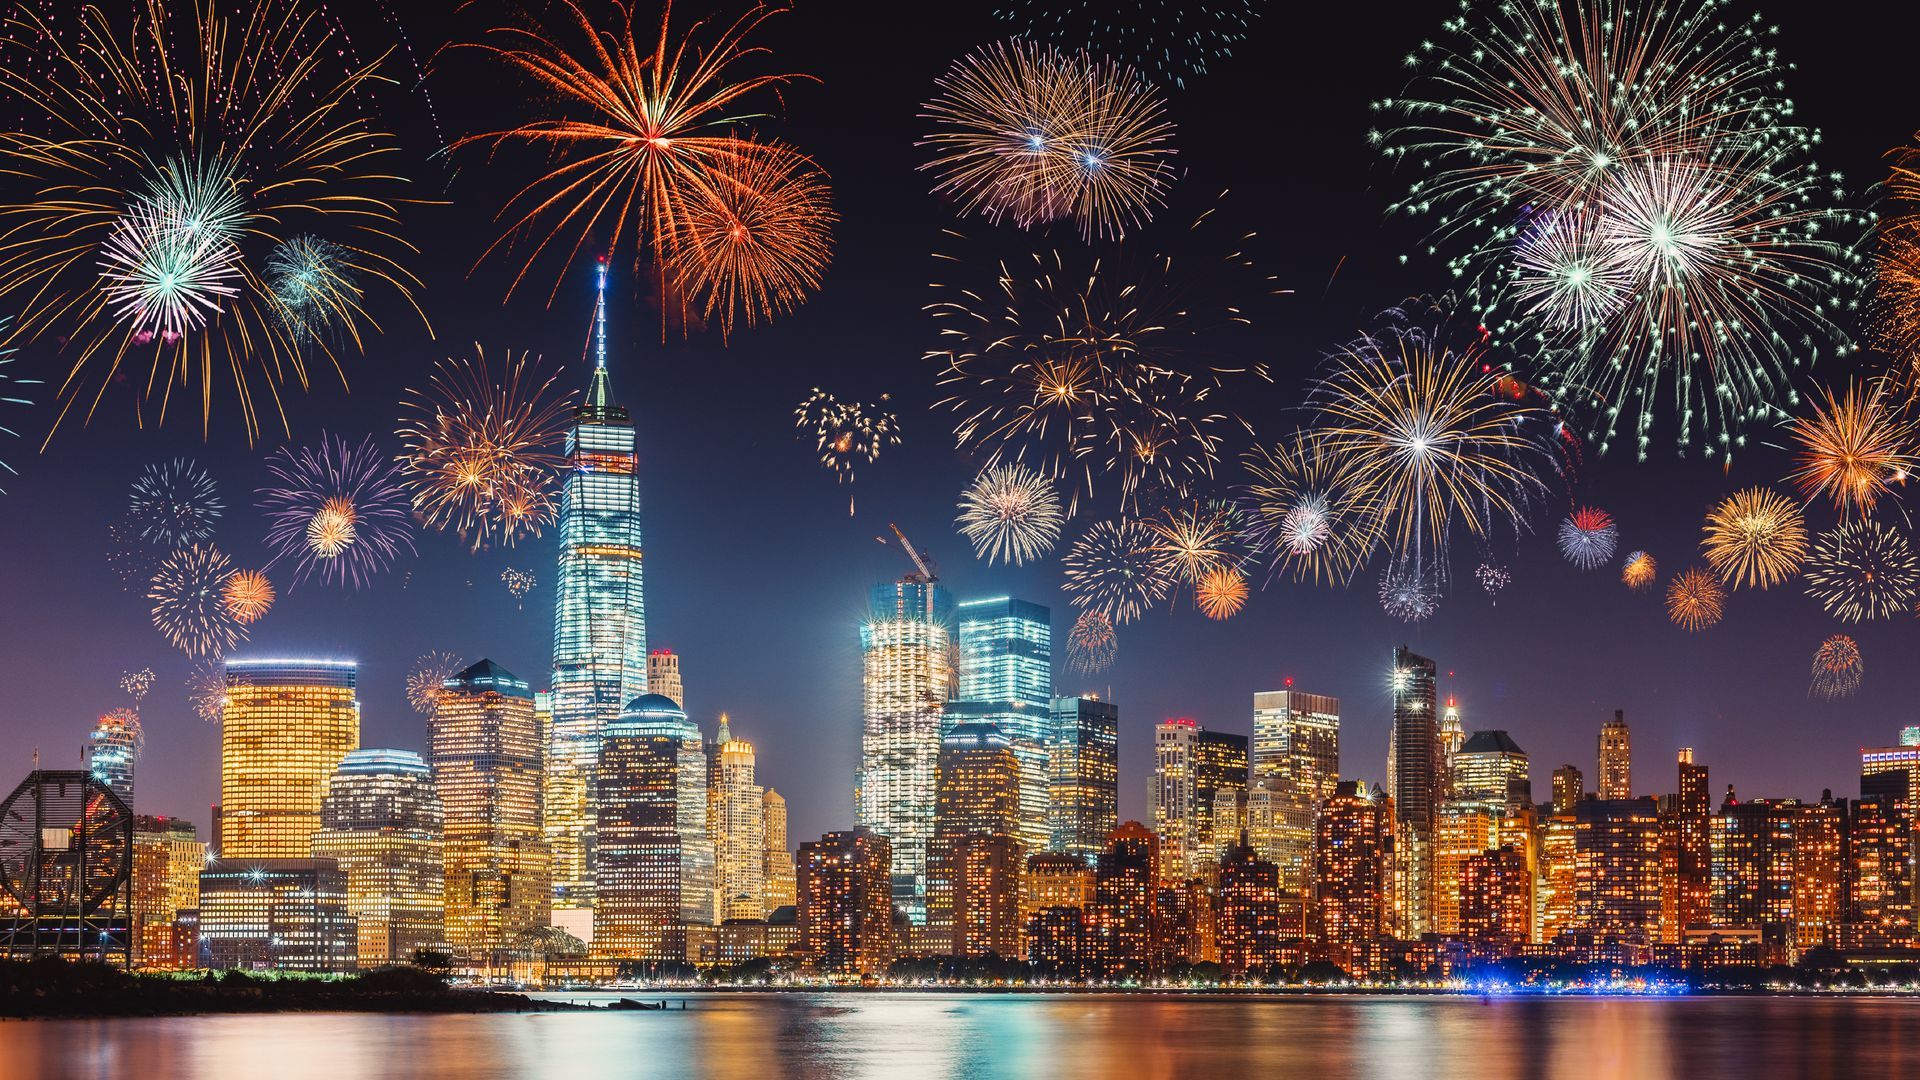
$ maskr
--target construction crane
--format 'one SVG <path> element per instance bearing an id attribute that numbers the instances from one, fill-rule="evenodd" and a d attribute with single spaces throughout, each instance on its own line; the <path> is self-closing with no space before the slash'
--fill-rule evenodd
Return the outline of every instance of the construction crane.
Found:
<path id="1" fill-rule="evenodd" d="M 923 580 L 930 583 L 938 580 L 938 576 L 931 563 L 919 553 L 897 525 L 890 522 L 889 527 L 902 548 L 917 568 Z"/>

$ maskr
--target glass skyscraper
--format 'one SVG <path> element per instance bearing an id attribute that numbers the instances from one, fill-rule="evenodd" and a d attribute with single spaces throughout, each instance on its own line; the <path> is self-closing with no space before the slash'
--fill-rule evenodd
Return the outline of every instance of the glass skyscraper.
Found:
<path id="1" fill-rule="evenodd" d="M 632 700 L 648 692 L 640 510 L 635 429 L 628 412 L 614 403 L 606 360 L 606 265 L 598 266 L 595 324 L 595 364 L 588 390 L 567 438 L 568 470 L 561 498 L 551 694 L 552 730 L 549 760 L 557 778 L 548 790 L 581 801 L 548 807 L 556 825 L 578 841 L 556 845 L 553 872 L 553 902 L 559 923 L 591 934 L 591 917 L 567 914 L 591 911 L 594 896 L 595 776 L 602 730 Z"/>
<path id="2" fill-rule="evenodd" d="M 965 601 L 958 608 L 960 663 L 958 699 L 947 706 L 942 726 L 943 734 L 962 724 L 993 724 L 1008 738 L 1020 768 L 1020 800 L 1017 838 L 1026 852 L 1046 851 L 1052 841 L 1049 814 L 1051 715 L 1051 644 L 1050 611 L 1044 606 L 1007 596 Z"/>
<path id="3" fill-rule="evenodd" d="M 321 828 L 321 805 L 333 773 L 346 753 L 359 746 L 360 707 L 356 695 L 356 666 L 350 661 L 282 659 L 231 660 L 226 661 L 227 702 L 222 714 L 221 805 L 218 831 L 220 854 L 230 859 L 311 859 L 313 834 Z"/>
<path id="4" fill-rule="evenodd" d="M 359 749 L 346 754 L 333 776 L 322 809 L 323 825 L 313 839 L 315 857 L 333 859 L 346 877 L 347 912 L 357 921 L 358 963 L 365 968 L 407 962 L 416 949 L 437 946 L 446 940 L 444 916 L 443 811 L 427 762 L 416 752 L 397 749 Z"/>
<path id="5" fill-rule="evenodd" d="M 857 791 L 858 823 L 888 840 L 894 903 L 917 924 L 925 923 L 925 879 L 927 846 L 932 830 L 936 770 L 943 716 L 952 683 L 952 601 L 945 589 L 916 572 L 894 583 L 878 586 L 872 592 L 868 618 L 861 627 L 864 666 L 862 755 Z"/>
<path id="6" fill-rule="evenodd" d="M 1051 851 L 1073 854 L 1091 860 L 1105 851 L 1108 837 L 1117 826 L 1118 764 L 1118 705 L 1087 696 L 1055 698 L 1052 703 L 1053 743 L 1050 750 L 1050 799 Z"/>
<path id="7" fill-rule="evenodd" d="M 133 807 L 135 764 L 143 746 L 143 734 L 138 715 L 133 709 L 119 708 L 102 715 L 91 732 L 87 752 L 87 762 L 92 775 L 116 794 L 129 809 Z"/>
<path id="8" fill-rule="evenodd" d="M 650 693 L 635 699 L 604 731 L 597 806 L 600 847 L 594 954 L 606 958 L 678 962 L 688 958 L 687 926 L 715 923 L 715 853 L 708 827 L 707 757 L 700 731 L 672 700 Z"/>

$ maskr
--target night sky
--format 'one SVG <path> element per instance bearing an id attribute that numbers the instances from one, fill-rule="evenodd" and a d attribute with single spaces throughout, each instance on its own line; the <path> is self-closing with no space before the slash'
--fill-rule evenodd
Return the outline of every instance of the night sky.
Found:
<path id="1" fill-rule="evenodd" d="M 1835 704 L 1807 695 L 1813 647 L 1838 628 L 1797 586 L 1732 593 L 1722 625 L 1691 635 L 1668 623 L 1658 595 L 1628 593 L 1613 570 L 1582 574 L 1560 559 L 1547 532 L 1523 539 L 1496 607 L 1472 581 L 1469 558 L 1433 620 L 1409 627 L 1382 614 L 1373 594 L 1380 561 L 1345 591 L 1275 583 L 1225 624 L 1182 606 L 1121 629 L 1120 664 L 1104 679 L 1083 681 L 1066 671 L 1064 637 L 1072 618 L 1054 561 L 1015 570 L 980 565 L 952 526 L 954 499 L 978 465 L 955 448 L 934 380 L 930 281 L 957 276 L 930 258 L 953 211 L 929 195 L 918 108 L 949 61 L 1004 32 L 988 0 L 919 6 L 849 0 L 805 0 L 764 28 L 768 69 L 817 75 L 788 87 L 759 127 L 813 154 L 831 174 L 841 226 L 824 291 L 770 327 L 665 340 L 648 286 L 616 273 L 610 321 L 615 390 L 638 424 L 643 476 L 649 645 L 681 652 L 689 713 L 708 730 L 721 710 L 758 749 L 761 780 L 788 797 L 793 843 L 851 823 L 861 724 L 858 626 L 868 588 L 909 568 L 898 549 L 874 542 L 892 520 L 933 557 L 957 598 L 1012 593 L 1053 607 L 1057 692 L 1100 690 L 1122 706 L 1122 818 L 1144 816 L 1153 723 L 1174 714 L 1244 734 L 1254 691 L 1294 685 L 1342 699 L 1343 774 L 1384 778 L 1390 650 L 1400 642 L 1436 659 L 1469 729 L 1506 728 L 1531 755 L 1536 796 L 1563 761 L 1592 773 L 1598 725 L 1620 707 L 1633 727 L 1637 791 L 1668 791 L 1681 744 L 1746 797 L 1856 792 L 1859 746 L 1886 744 L 1919 718 L 1907 669 L 1920 654 L 1920 621 L 1851 626 L 1866 658 L 1862 692 Z M 1403 55 L 1438 28 L 1451 3 L 1275 4 L 1230 60 L 1170 96 L 1181 175 L 1157 238 L 1226 191 L 1221 207 L 1258 266 L 1291 295 L 1247 298 L 1255 325 L 1221 339 L 1222 354 L 1270 364 L 1275 384 L 1233 405 L 1272 438 L 1287 431 L 1319 358 L 1393 302 L 1447 285 L 1440 260 L 1418 255 L 1419 227 L 1384 214 L 1406 184 L 1368 150 L 1369 102 L 1404 87 Z M 191 665 L 153 631 L 140 591 L 124 592 L 105 564 L 106 531 L 143 464 L 188 453 L 213 471 L 228 507 L 215 541 L 244 567 L 261 564 L 263 523 L 252 502 L 265 454 L 289 440 L 272 428 L 249 448 L 230 400 L 218 401 L 206 439 L 190 409 L 143 431 L 131 424 L 135 388 L 115 387 L 90 426 L 64 425 L 43 454 L 50 386 L 0 452 L 21 473 L 0 483 L 0 652 L 8 671 L 0 718 L 12 770 L 73 765 L 95 716 L 123 702 L 120 673 L 150 665 L 160 678 L 143 711 L 148 746 L 138 769 L 137 808 L 205 822 L 218 788 L 218 730 L 190 712 L 182 685 Z M 408 136 L 420 206 L 406 215 L 432 334 L 398 307 L 379 310 L 387 331 L 348 365 L 349 389 L 327 376 L 287 401 L 292 443 L 371 432 L 391 448 L 401 389 L 423 382 L 433 361 L 472 349 L 536 351 L 584 387 L 592 273 L 584 258 L 550 309 L 540 288 L 505 302 L 508 263 L 474 263 L 498 231 L 490 218 L 528 170 L 475 152 L 436 156 L 438 142 L 512 116 L 511 82 L 470 54 L 443 57 L 396 126 Z M 549 679 L 555 545 L 552 536 L 475 556 L 449 534 L 423 534 L 418 556 L 357 592 L 310 583 L 287 590 L 236 656 L 342 656 L 360 662 L 364 746 L 426 747 L 425 725 L 402 694 L 411 661 L 431 648 L 493 659 L 540 687 Z M 1770 0 L 1801 121 L 1825 130 L 1822 164 L 1842 170 L 1857 193 L 1882 177 L 1881 154 L 1920 128 L 1908 51 L 1920 35 L 1920 10 L 1880 4 Z M 1696 560 L 1703 512 L 1733 488 L 1781 480 L 1786 455 L 1757 445 L 1731 465 L 1676 459 L 1663 439 L 1645 465 L 1624 454 L 1584 461 L 1575 492 L 1620 519 L 1623 550 L 1646 548 L 1668 573 Z M 906 442 L 858 472 L 857 513 L 792 429 L 792 408 L 816 385 L 851 400 L 891 393 Z M 477 38 L 485 14 L 441 0 L 394 2 L 423 69 L 446 40 Z M 1039 237 L 967 221 L 973 247 L 1017 256 L 1039 244 L 1079 245 L 1070 224 Z M 23 349 L 16 371 L 58 380 L 65 364 L 51 338 Z M 520 611 L 498 578 L 506 566 L 532 570 L 539 583 Z M 334 5 L 370 42 L 392 32 L 379 15 Z M 731 17 L 736 6 L 679 4 L 678 21 L 711 7 Z"/>

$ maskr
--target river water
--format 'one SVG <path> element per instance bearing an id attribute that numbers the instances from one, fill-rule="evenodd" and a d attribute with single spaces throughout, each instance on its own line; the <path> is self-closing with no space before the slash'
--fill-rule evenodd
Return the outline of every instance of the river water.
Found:
<path id="1" fill-rule="evenodd" d="M 0 1077 L 266 1078 L 447 1077 L 692 1077 L 747 1080 L 775 1077 L 902 1077 L 912 1080 L 984 1077 L 1435 1078 L 1581 1077 L 1589 1080 L 1787 1076 L 1866 1078 L 1920 1076 L 1920 1001 L 1883 998 L 1435 998 L 1331 997 L 1209 999 L 1099 996 L 796 993 L 694 995 L 667 1011 L 504 1015 L 279 1014 L 112 1020 L 0 1022 Z"/>

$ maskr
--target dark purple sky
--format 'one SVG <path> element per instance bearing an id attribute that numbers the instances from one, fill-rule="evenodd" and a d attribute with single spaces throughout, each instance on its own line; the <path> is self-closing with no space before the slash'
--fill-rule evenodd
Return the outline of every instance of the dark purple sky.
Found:
<path id="1" fill-rule="evenodd" d="M 957 597 L 1010 593 L 1051 605 L 1059 637 L 1072 622 L 1053 562 L 1014 571 L 978 565 L 952 526 L 954 497 L 972 474 L 935 402 L 926 303 L 939 231 L 954 223 L 916 168 L 917 108 L 948 61 L 998 33 L 988 0 L 902 21 L 894 4 L 808 0 L 766 28 L 779 68 L 821 77 L 790 89 L 768 130 L 815 154 L 833 176 L 842 225 L 827 287 L 796 315 L 734 338 L 659 341 L 657 316 L 621 281 L 611 319 L 616 390 L 638 421 L 644 475 L 650 643 L 682 652 L 690 713 L 705 726 L 723 709 L 760 751 L 762 779 L 788 796 L 794 842 L 850 822 L 860 729 L 857 624 L 868 587 L 906 568 L 898 551 L 874 543 L 892 519 L 936 559 Z M 1612 572 L 1580 575 L 1537 535 L 1512 559 L 1513 583 L 1493 607 L 1466 575 L 1430 623 L 1407 628 L 1379 612 L 1370 572 L 1345 592 L 1277 584 L 1227 624 L 1165 610 L 1122 632 L 1120 665 L 1096 686 L 1122 705 L 1122 816 L 1143 815 L 1152 724 L 1170 714 L 1245 733 L 1253 694 L 1282 681 L 1342 698 L 1345 774 L 1383 777 L 1389 652 L 1400 641 L 1436 659 L 1471 728 L 1506 727 L 1533 758 L 1537 792 L 1562 761 L 1591 771 L 1599 722 L 1624 707 L 1634 732 L 1637 789 L 1670 789 L 1674 748 L 1686 745 L 1745 796 L 1855 791 L 1858 747 L 1891 742 L 1900 724 L 1920 723 L 1906 675 L 1920 641 L 1915 620 L 1853 629 L 1867 657 L 1863 692 L 1836 705 L 1807 697 L 1807 662 L 1833 624 L 1794 587 L 1734 594 L 1723 625 L 1694 636 L 1670 626 L 1656 596 L 1628 594 Z M 1247 249 L 1294 294 L 1262 304 L 1258 324 L 1228 347 L 1272 365 L 1275 387 L 1236 406 L 1277 436 L 1321 354 L 1401 296 L 1446 284 L 1438 261 L 1397 259 L 1419 236 L 1382 213 L 1404 186 L 1365 147 L 1370 100 L 1400 91 L 1402 60 L 1451 4 L 1276 5 L 1230 62 L 1174 96 L 1183 207 L 1228 188 L 1227 212 L 1259 234 Z M 216 541 L 246 566 L 260 562 L 263 526 L 251 497 L 280 432 L 249 449 L 224 401 L 205 443 L 190 417 L 160 430 L 132 431 L 124 387 L 89 429 L 72 424 L 37 454 L 51 410 L 34 408 L 0 452 L 19 471 L 0 500 L 0 648 L 10 672 L 0 723 L 15 774 L 37 746 L 47 764 L 72 764 L 95 715 L 123 701 L 114 684 L 123 670 L 151 665 L 161 678 L 144 711 L 149 743 L 139 770 L 139 807 L 203 821 L 217 790 L 217 730 L 191 716 L 181 685 L 190 665 L 153 632 L 138 593 L 122 592 L 104 564 L 105 528 L 143 464 L 185 452 L 214 471 L 229 507 Z M 429 648 L 490 657 L 541 686 L 550 661 L 553 537 L 474 557 L 450 536 L 426 535 L 418 559 L 358 592 L 308 585 L 288 590 L 239 655 L 318 654 L 360 661 L 365 744 L 423 748 L 426 733 L 401 692 L 411 660 Z M 351 391 L 324 380 L 289 404 L 296 445 L 325 430 L 391 441 L 399 394 L 440 357 L 471 348 L 537 350 L 583 384 L 582 349 L 591 297 L 586 264 L 550 311 L 534 293 L 505 304 L 502 266 L 466 273 L 494 230 L 488 219 L 518 173 L 460 154 L 454 176 L 422 164 L 420 194 L 451 201 L 410 216 L 434 339 L 399 315 L 350 368 Z M 1771 0 L 1802 120 L 1826 130 L 1825 164 L 1843 169 L 1855 191 L 1880 178 L 1880 154 L 1920 126 L 1906 73 L 1920 13 L 1889 14 L 1878 5 Z M 1783 455 L 1755 448 L 1726 471 L 1697 460 L 1588 460 L 1578 495 L 1617 514 L 1625 547 L 1649 549 L 1669 571 L 1695 559 L 1702 512 L 1733 487 L 1779 480 Z M 852 399 L 892 393 L 906 443 L 860 473 L 857 514 L 791 430 L 791 409 L 815 385 Z M 455 134 L 491 123 L 505 84 L 461 59 L 429 83 L 442 126 Z M 417 52 L 479 26 L 444 2 L 403 5 Z M 504 566 L 532 569 L 540 581 L 520 611 L 498 580 Z M 59 356 L 45 344 L 25 349 L 21 366 L 57 376 Z M 1083 688 L 1061 665 L 1060 691 Z M 1032 240 L 1000 233 L 1010 253 Z"/>

